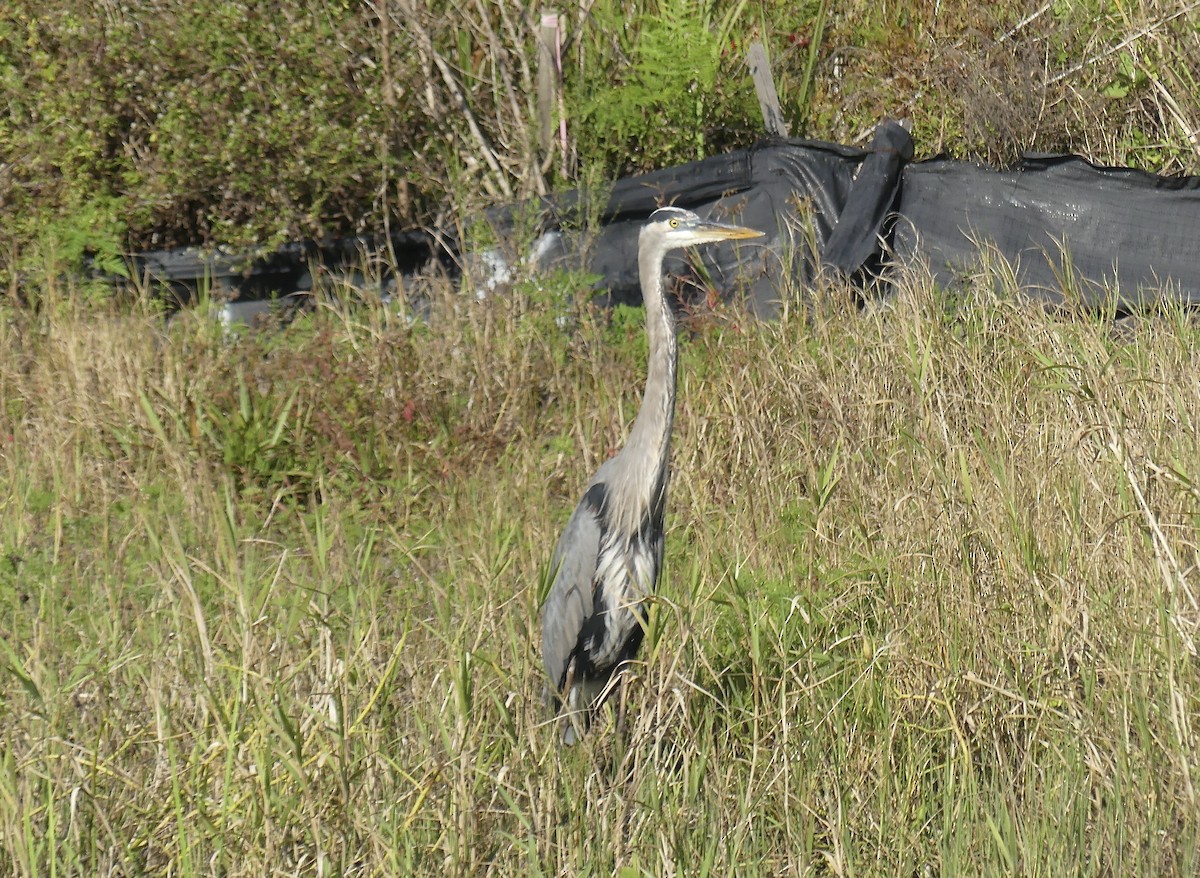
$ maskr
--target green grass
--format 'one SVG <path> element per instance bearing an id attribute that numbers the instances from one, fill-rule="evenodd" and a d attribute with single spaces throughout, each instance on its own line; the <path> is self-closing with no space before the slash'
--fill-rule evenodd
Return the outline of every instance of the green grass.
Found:
<path id="1" fill-rule="evenodd" d="M 546 299 L 526 291 L 484 303 L 444 300 L 426 325 L 381 310 L 321 311 L 280 333 L 226 338 L 196 315 L 163 329 L 153 314 L 78 306 L 4 311 L 0 335 L 0 745 L 0 872 L 17 875 L 733 875 L 1195 875 L 1200 863 L 1197 515 L 1200 510 L 1200 331 L 1188 315 L 1168 311 L 1118 334 L 1105 320 L 1054 315 L 989 292 L 948 299 L 915 275 L 893 310 L 862 316 L 829 292 L 810 313 L 761 327 L 721 313 L 689 326 L 683 345 L 666 570 L 631 698 L 636 718 L 624 739 L 605 726 L 563 753 L 540 705 L 537 601 L 552 543 L 590 473 L 619 443 L 638 403 L 644 349 L 627 323 L 584 312 L 569 333 L 544 318 Z"/>

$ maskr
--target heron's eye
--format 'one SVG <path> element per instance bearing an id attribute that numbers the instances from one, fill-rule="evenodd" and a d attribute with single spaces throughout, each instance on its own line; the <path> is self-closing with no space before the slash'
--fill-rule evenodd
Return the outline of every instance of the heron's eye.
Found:
<path id="1" fill-rule="evenodd" d="M 669 220 L 669 224 L 671 228 L 677 228 L 679 224 L 679 220 L 677 218 L 673 218 Z"/>

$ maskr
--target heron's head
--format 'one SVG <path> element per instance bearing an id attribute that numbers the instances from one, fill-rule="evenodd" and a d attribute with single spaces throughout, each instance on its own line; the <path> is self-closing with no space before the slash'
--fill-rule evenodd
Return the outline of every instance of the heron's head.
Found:
<path id="1" fill-rule="evenodd" d="M 654 211 L 640 233 L 640 241 L 644 243 L 656 243 L 664 250 L 720 241 L 762 237 L 765 233 L 754 229 L 706 220 L 691 211 L 673 207 L 663 207 Z"/>

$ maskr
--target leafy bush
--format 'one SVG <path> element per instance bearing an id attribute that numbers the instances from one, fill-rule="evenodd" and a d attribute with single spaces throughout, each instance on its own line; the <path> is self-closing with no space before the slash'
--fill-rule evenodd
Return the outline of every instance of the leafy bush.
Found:
<path id="1" fill-rule="evenodd" d="M 131 2 L 110 9 L 70 2 L 65 14 L 48 15 L 29 0 L 17 0 L 0 10 L 0 85 L 8 110 L 0 119 L 0 152 L 10 157 L 0 178 L 0 231 L 19 243 L 46 239 L 60 257 L 77 258 L 79 251 L 121 252 L 127 230 L 136 247 L 212 241 L 272 243 L 331 230 L 383 225 L 377 199 L 382 181 L 396 162 L 385 138 L 395 131 L 381 95 L 384 82 L 372 55 L 370 21 L 362 7 L 311 2 L 268 10 L 240 0 L 198 0 L 194 3 Z"/>
<path id="2" fill-rule="evenodd" d="M 592 52 L 598 54 L 608 34 L 618 34 L 620 57 L 629 59 L 627 64 L 587 65 L 568 81 L 572 102 L 572 129 L 582 161 L 599 163 L 605 170 L 628 172 L 703 158 L 721 146 L 755 139 L 761 127 L 753 88 L 747 77 L 738 75 L 743 69 L 742 47 L 733 36 L 744 32 L 744 3 L 734 4 L 723 10 L 711 0 L 664 0 L 647 11 L 639 28 L 623 28 L 631 12 L 619 4 L 598 4 L 581 39 L 592 45 Z"/>

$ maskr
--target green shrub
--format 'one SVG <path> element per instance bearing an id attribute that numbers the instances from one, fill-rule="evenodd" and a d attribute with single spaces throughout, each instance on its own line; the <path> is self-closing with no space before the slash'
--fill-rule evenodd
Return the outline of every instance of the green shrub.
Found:
<path id="1" fill-rule="evenodd" d="M 763 129 L 744 57 L 751 41 L 763 42 L 793 135 L 860 144 L 883 115 L 911 117 L 920 150 L 1005 162 L 1024 150 L 1076 150 L 1106 164 L 1130 164 L 1161 172 L 1200 171 L 1193 130 L 1199 112 L 1194 59 L 1200 49 L 1196 10 L 1182 0 L 1120 8 L 1098 3 L 1056 3 L 1031 11 L 1018 4 L 946 0 L 930 8 L 890 4 L 721 0 L 659 0 L 647 6 L 612 0 L 561 9 L 565 137 L 544 154 L 535 129 L 538 17 L 507 0 L 347 3 L 307 0 L 281 5 L 242 0 L 131 0 L 116 4 L 66 0 L 50 12 L 31 0 L 8 0 L 0 15 L 0 281 L 52 261 L 72 268 L 88 252 L 112 270 L 122 252 L 185 244 L 271 245 L 285 239 L 447 222 L 451 212 L 469 216 L 484 207 L 701 157 L 756 141 Z"/>
<path id="2" fill-rule="evenodd" d="M 616 2 L 597 4 L 581 38 L 589 43 L 595 59 L 568 82 L 573 131 L 583 164 L 594 162 L 610 171 L 630 172 L 703 158 L 721 145 L 752 140 L 761 128 L 753 88 L 744 72 L 744 43 L 736 38 L 745 33 L 745 3 L 720 4 L 706 0 L 664 0 L 644 12 L 636 27 L 624 27 L 632 12 Z M 620 51 L 614 59 L 604 51 L 609 34 L 619 34 Z"/>
<path id="3" fill-rule="evenodd" d="M 0 116 L 0 153 L 8 157 L 0 169 L 0 231 L 22 249 L 39 240 L 69 264 L 86 250 L 112 256 L 126 249 L 126 232 L 134 249 L 214 240 L 244 246 L 383 224 L 382 214 L 370 210 L 394 158 L 384 141 L 393 130 L 381 96 L 382 78 L 372 55 L 370 21 L 362 7 L 310 2 L 279 9 L 228 0 L 169 3 L 131 2 L 108 10 L 86 3 L 68 3 L 66 12 L 49 15 L 29 0 L 16 0 L 0 10 L 0 90 L 8 111 Z"/>

